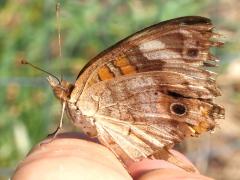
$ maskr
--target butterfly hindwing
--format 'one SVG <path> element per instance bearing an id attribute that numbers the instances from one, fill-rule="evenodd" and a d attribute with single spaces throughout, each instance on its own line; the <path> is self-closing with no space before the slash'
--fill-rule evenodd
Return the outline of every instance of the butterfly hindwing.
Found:
<path id="1" fill-rule="evenodd" d="M 160 155 L 156 152 L 172 146 L 176 143 L 182 141 L 185 137 L 194 136 L 206 131 L 213 129 L 217 120 L 222 118 L 223 112 L 221 108 L 211 102 L 200 100 L 196 98 L 188 98 L 180 95 L 177 87 L 182 78 L 176 78 L 169 83 L 174 87 L 175 91 L 169 94 L 163 91 L 163 89 L 172 89 L 168 85 L 167 80 L 161 79 L 158 82 L 153 74 L 158 75 L 158 72 L 151 72 L 149 76 L 146 74 L 136 74 L 129 76 L 101 82 L 88 88 L 82 95 L 77 105 L 83 115 L 94 118 L 98 133 L 98 137 L 105 145 L 111 149 L 122 158 L 126 159 L 126 155 L 129 159 L 137 160 L 154 155 Z M 174 110 L 174 105 L 180 105 L 185 108 L 184 112 Z M 159 76 L 162 77 L 160 72 Z"/>

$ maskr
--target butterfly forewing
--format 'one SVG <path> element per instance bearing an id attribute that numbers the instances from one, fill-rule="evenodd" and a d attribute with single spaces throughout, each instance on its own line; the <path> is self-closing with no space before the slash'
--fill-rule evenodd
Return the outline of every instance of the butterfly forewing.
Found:
<path id="1" fill-rule="evenodd" d="M 83 71 L 81 71 L 76 82 L 76 87 L 73 92 L 72 96 L 75 100 L 80 96 L 82 91 L 92 85 L 101 81 L 107 80 L 131 74 L 152 71 L 162 71 L 162 70 L 178 72 L 194 77 L 196 79 L 200 79 L 203 77 L 210 78 L 211 74 L 207 73 L 203 70 L 200 70 L 204 63 L 214 59 L 214 56 L 210 55 L 209 48 L 217 44 L 209 40 L 213 34 L 212 31 L 213 26 L 208 19 L 200 17 L 184 17 L 154 25 L 139 32 L 138 32 L 122 41 L 105 51 L 101 53 L 90 62 Z M 194 72 L 198 71 L 198 74 L 189 74 L 188 67 Z"/>

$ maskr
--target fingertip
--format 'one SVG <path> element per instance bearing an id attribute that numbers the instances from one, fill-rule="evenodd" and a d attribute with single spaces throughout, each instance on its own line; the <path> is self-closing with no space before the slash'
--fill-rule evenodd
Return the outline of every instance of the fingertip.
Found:
<path id="1" fill-rule="evenodd" d="M 214 180 L 211 178 L 207 177 L 200 174 L 195 173 L 191 173 L 184 171 L 183 171 L 176 169 L 170 169 L 164 168 L 166 169 L 159 169 L 150 171 L 144 174 L 138 178 L 134 178 L 140 180 L 157 180 L 161 179 L 176 180 L 198 180 L 196 179 L 203 180 Z"/>
<path id="2" fill-rule="evenodd" d="M 160 160 L 144 159 L 138 162 L 129 162 L 127 165 L 128 172 L 130 173 L 132 177 L 137 178 L 150 171 L 152 171 L 158 169 L 170 169 L 186 172 L 185 170 L 167 161 L 163 160 Z M 193 173 L 199 174 L 199 172 L 195 166 L 182 154 L 179 152 L 174 150 L 170 150 L 170 152 L 185 164 L 187 165 L 185 166 L 193 167 L 191 168 L 195 170 L 194 171 Z"/>
<path id="3" fill-rule="evenodd" d="M 199 171 L 195 166 L 188 158 L 178 151 L 172 149 L 170 150 L 169 150 L 173 155 L 186 164 L 186 166 L 188 166 L 192 168 L 193 169 L 193 173 L 195 173 L 199 174 L 200 172 Z"/>
<path id="4" fill-rule="evenodd" d="M 172 169 L 176 169 L 181 171 L 185 171 L 184 170 L 168 162 L 163 160 L 158 160 L 144 159 L 138 162 L 133 162 L 127 165 L 127 167 L 128 171 L 133 178 L 137 178 L 148 172 L 153 170 L 165 168 Z"/>

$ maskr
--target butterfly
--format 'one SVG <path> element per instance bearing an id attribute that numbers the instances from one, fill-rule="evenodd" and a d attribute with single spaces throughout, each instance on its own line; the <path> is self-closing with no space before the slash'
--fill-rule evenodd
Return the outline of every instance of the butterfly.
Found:
<path id="1" fill-rule="evenodd" d="M 163 159 L 173 163 L 189 171 L 193 169 L 184 165 L 168 150 L 188 136 L 197 136 L 202 133 L 213 130 L 217 122 L 224 118 L 224 108 L 214 103 L 213 99 L 221 94 L 217 87 L 215 78 L 216 74 L 205 68 L 217 65 L 218 59 L 209 52 L 210 47 L 219 47 L 224 43 L 211 39 L 219 35 L 213 32 L 213 26 L 209 18 L 194 16 L 187 16 L 161 22 L 146 28 L 122 40 L 93 58 L 79 73 L 74 84 L 68 82 L 64 80 L 58 81 L 50 75 L 48 80 L 56 96 L 61 102 L 63 106 L 62 112 L 66 111 L 74 125 L 80 128 L 86 134 L 91 137 L 97 137 L 100 142 L 107 147 L 123 162 L 130 160 L 139 161 L 144 158 Z M 59 129 L 63 125 L 60 121 Z"/>

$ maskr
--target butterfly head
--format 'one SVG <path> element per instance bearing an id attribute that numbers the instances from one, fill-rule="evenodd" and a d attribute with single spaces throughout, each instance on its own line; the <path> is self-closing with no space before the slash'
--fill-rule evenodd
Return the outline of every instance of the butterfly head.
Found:
<path id="1" fill-rule="evenodd" d="M 58 99 L 62 102 L 67 102 L 65 101 L 69 100 L 71 93 L 74 87 L 74 85 L 64 80 L 59 80 L 58 77 L 41 68 L 30 63 L 24 59 L 21 59 L 21 64 L 29 65 L 29 66 L 33 67 L 33 68 L 45 73 L 49 75 L 50 75 L 47 79 L 52 88 L 54 92 L 54 93 Z"/>
<path id="2" fill-rule="evenodd" d="M 65 80 L 58 81 L 58 80 L 51 76 L 50 75 L 47 79 L 52 88 L 55 95 L 61 102 L 67 102 L 65 101 L 69 100 L 71 93 L 74 87 L 74 85 Z"/>

